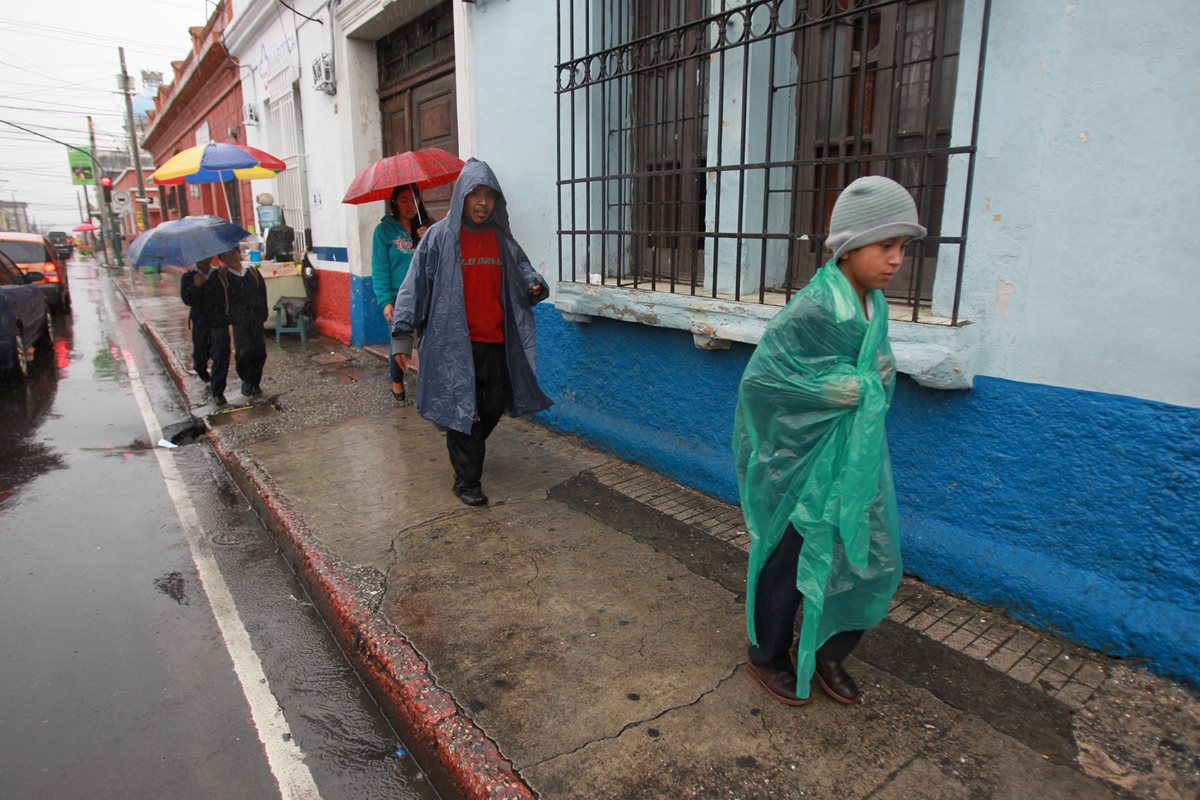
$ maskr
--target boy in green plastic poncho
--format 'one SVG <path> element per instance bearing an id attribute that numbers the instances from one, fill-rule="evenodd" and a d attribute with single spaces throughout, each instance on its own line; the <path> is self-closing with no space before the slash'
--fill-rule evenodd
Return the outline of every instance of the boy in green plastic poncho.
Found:
<path id="1" fill-rule="evenodd" d="M 841 664 L 865 632 L 882 622 L 901 577 L 897 516 L 884 422 L 894 386 L 895 362 L 888 340 L 888 307 L 882 291 L 901 265 L 907 242 L 924 237 L 912 198 L 900 184 L 878 175 L 857 179 L 841 193 L 833 209 L 827 243 L 834 256 L 767 326 L 740 384 L 733 443 L 741 501 L 751 543 L 747 582 L 748 671 L 775 699 L 793 706 L 809 703 L 812 675 L 832 698 L 848 705 L 859 701 L 859 689 Z M 803 599 L 804 611 L 794 668 L 791 659 L 795 619 Z"/>

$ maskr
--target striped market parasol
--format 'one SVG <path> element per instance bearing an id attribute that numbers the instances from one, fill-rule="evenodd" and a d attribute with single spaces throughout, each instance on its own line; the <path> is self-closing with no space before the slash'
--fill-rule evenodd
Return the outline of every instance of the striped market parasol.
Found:
<path id="1" fill-rule="evenodd" d="M 173 156 L 152 174 L 152 178 L 157 185 L 199 184 L 221 182 L 229 180 L 249 180 L 273 178 L 277 173 L 286 169 L 285 162 L 259 149 L 246 145 L 211 142 L 205 145 L 188 148 Z"/>

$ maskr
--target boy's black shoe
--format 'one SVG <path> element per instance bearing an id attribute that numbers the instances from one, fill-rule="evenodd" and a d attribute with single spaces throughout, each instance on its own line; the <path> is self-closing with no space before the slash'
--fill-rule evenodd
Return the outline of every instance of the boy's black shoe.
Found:
<path id="1" fill-rule="evenodd" d="M 782 703 L 792 706 L 803 706 L 811 702 L 811 698 L 800 698 L 795 692 L 797 677 L 794 671 L 756 665 L 751 661 L 747 661 L 747 670 L 751 677 L 763 686 L 772 697 Z"/>
<path id="2" fill-rule="evenodd" d="M 260 386 L 256 384 L 252 386 L 248 395 L 249 396 L 257 396 L 262 394 L 262 390 Z"/>
<path id="3" fill-rule="evenodd" d="M 223 406 L 227 404 L 227 401 L 223 394 L 214 394 L 213 399 L 214 403 L 218 406 Z"/>
<path id="4" fill-rule="evenodd" d="M 463 487 L 459 489 L 457 493 L 461 501 L 465 504 L 472 506 L 480 506 L 485 505 L 489 502 L 487 496 L 483 494 L 480 487 Z"/>
<path id="5" fill-rule="evenodd" d="M 457 497 L 461 495 L 463 490 L 463 486 L 460 481 L 456 478 L 452 486 L 452 491 L 453 495 Z"/>
<path id="6" fill-rule="evenodd" d="M 855 681 L 843 667 L 840 662 L 824 660 L 818 657 L 815 664 L 815 672 L 819 683 L 825 692 L 837 702 L 848 705 L 856 704 L 859 700 L 860 692 Z"/>
<path id="7" fill-rule="evenodd" d="M 211 377 L 210 373 L 206 370 L 200 370 L 196 372 L 197 375 L 203 382 L 208 383 L 211 381 Z"/>
<path id="8" fill-rule="evenodd" d="M 248 382 L 244 381 L 241 384 L 241 391 L 242 395 L 247 397 L 252 396 L 253 392 L 253 388 Z"/>

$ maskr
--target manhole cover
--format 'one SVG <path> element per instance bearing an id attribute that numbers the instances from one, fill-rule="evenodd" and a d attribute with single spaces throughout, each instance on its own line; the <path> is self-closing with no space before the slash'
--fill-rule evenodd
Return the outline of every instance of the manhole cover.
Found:
<path id="1" fill-rule="evenodd" d="M 278 411 L 282 408 L 276 399 L 252 403 L 240 403 L 224 406 L 209 415 L 207 420 L 215 427 L 239 423 L 258 418 Z"/>

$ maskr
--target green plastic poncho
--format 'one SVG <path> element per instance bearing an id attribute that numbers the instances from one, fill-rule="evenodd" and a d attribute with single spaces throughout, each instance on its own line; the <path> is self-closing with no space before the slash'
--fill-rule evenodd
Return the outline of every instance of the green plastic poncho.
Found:
<path id="1" fill-rule="evenodd" d="M 874 628 L 884 619 L 901 576 L 897 512 L 884 421 L 894 388 L 895 362 L 888 340 L 888 308 L 881 290 L 866 294 L 872 309 L 870 321 L 848 279 L 833 262 L 827 263 L 769 324 L 747 366 L 739 390 L 733 442 L 741 502 L 751 544 L 747 582 L 746 609 L 749 639 L 757 645 L 754 614 L 756 588 L 761 569 L 791 523 L 805 539 L 798 560 L 797 587 L 805 597 L 797 660 L 797 696 L 808 697 L 817 649 L 836 632 Z"/>

